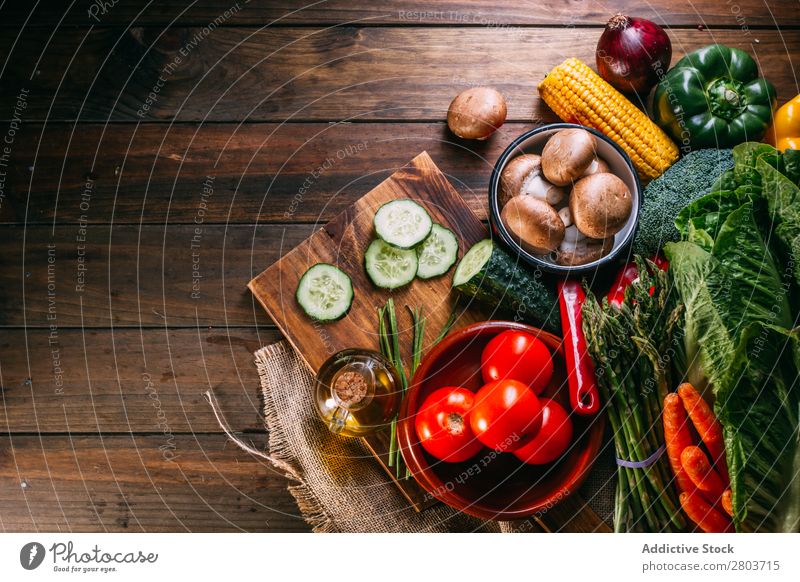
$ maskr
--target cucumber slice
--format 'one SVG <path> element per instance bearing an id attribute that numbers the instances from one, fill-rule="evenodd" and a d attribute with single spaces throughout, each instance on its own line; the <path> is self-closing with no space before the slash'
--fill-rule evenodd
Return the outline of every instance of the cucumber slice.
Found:
<path id="1" fill-rule="evenodd" d="M 337 320 L 344 316 L 350 308 L 353 298 L 353 287 L 350 277 L 335 266 L 325 263 L 318 263 L 309 268 L 300 279 L 296 292 L 296 299 L 303 310 L 311 318 L 321 322 Z"/>
<path id="2" fill-rule="evenodd" d="M 445 274 L 456 261 L 458 256 L 458 240 L 452 231 L 438 224 L 434 223 L 430 234 L 417 249 L 418 260 L 417 277 L 427 279 Z"/>
<path id="3" fill-rule="evenodd" d="M 369 277 L 376 286 L 387 289 L 394 289 L 410 283 L 415 277 L 418 266 L 417 253 L 413 250 L 406 250 L 395 247 L 380 239 L 376 239 L 369 246 L 365 254 L 365 268 Z"/>
<path id="4" fill-rule="evenodd" d="M 374 215 L 374 227 L 379 238 L 392 245 L 401 249 L 410 249 L 422 242 L 430 234 L 433 222 L 426 210 L 417 203 L 407 199 L 391 201 L 382 205 Z"/>
<path id="5" fill-rule="evenodd" d="M 464 256 L 456 269 L 453 278 L 452 285 L 456 288 L 468 282 L 481 272 L 481 270 L 491 257 L 493 248 L 493 242 L 489 239 L 484 239 L 472 246 Z"/>
<path id="6" fill-rule="evenodd" d="M 474 245 L 467 251 L 454 272 L 452 284 L 456 290 L 485 304 L 502 315 L 533 324 L 549 332 L 560 333 L 561 328 L 558 298 L 553 290 L 543 282 L 541 273 L 513 258 L 498 245 L 489 239 L 484 239 Z"/>

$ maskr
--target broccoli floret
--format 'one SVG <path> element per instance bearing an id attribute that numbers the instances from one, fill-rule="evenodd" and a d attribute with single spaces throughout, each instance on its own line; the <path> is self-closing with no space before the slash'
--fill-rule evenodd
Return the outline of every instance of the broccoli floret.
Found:
<path id="1" fill-rule="evenodd" d="M 679 240 L 679 233 L 674 224 L 675 218 L 686 205 L 709 192 L 716 179 L 725 171 L 733 167 L 732 149 L 702 149 L 692 151 L 673 165 L 661 176 L 650 183 L 643 192 L 643 204 L 640 215 L 638 229 L 633 245 L 633 253 L 645 256 L 651 256 L 657 253 L 666 242 Z"/>

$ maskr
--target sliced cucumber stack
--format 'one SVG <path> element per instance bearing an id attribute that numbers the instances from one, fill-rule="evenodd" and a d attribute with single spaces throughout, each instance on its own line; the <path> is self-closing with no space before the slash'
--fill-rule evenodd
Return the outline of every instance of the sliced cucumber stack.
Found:
<path id="1" fill-rule="evenodd" d="M 381 239 L 376 239 L 369 246 L 365 254 L 365 269 L 372 282 L 378 287 L 388 289 L 394 289 L 410 283 L 414 278 L 417 272 L 418 262 L 416 251 L 398 248 Z"/>
<path id="2" fill-rule="evenodd" d="M 296 291 L 296 299 L 303 310 L 309 317 L 320 322 L 333 321 L 341 318 L 348 312 L 353 300 L 353 287 L 350 277 L 335 266 L 325 263 L 318 263 L 309 268 L 301 278 Z"/>
<path id="3" fill-rule="evenodd" d="M 411 249 L 425 240 L 431 232 L 433 221 L 425 209 L 417 203 L 407 199 L 389 201 L 379 208 L 374 217 L 374 225 L 377 236 L 387 243 L 401 249 Z"/>
<path id="4" fill-rule="evenodd" d="M 458 241 L 454 233 L 441 225 L 434 223 L 430 234 L 417 249 L 418 260 L 417 277 L 424 279 L 428 279 L 445 274 L 456 261 L 458 256 Z"/>

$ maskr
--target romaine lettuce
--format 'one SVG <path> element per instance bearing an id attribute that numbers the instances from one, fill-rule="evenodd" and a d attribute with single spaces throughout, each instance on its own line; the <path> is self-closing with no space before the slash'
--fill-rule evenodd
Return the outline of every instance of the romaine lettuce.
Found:
<path id="1" fill-rule="evenodd" d="M 796 332 L 791 332 L 794 322 L 789 300 L 791 281 L 779 267 L 770 245 L 773 234 L 763 198 L 748 194 L 741 197 L 729 189 L 698 200 L 694 211 L 684 223 L 684 242 L 667 244 L 665 250 L 670 262 L 670 273 L 684 305 L 683 341 L 687 363 L 686 378 L 700 389 L 710 388 L 715 400 L 715 410 L 724 428 L 735 515 L 734 521 L 738 531 L 798 531 L 800 527 L 800 454 L 798 450 L 800 389 L 797 385 L 799 359 Z M 769 163 L 758 157 L 755 163 L 759 172 Z M 769 172 L 763 182 L 771 189 Z M 749 155 L 762 149 L 750 148 Z M 740 157 L 751 161 L 751 155 Z"/>
<path id="2" fill-rule="evenodd" d="M 758 159 L 757 167 L 762 179 L 762 195 L 767 201 L 775 233 L 783 245 L 784 253 L 788 257 L 787 266 L 792 272 L 796 283 L 800 285 L 800 188 L 786 176 L 777 170 L 764 159 Z"/>

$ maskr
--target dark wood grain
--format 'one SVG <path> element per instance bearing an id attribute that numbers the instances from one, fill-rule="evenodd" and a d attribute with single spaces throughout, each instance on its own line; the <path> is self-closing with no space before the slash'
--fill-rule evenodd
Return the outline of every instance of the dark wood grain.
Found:
<path id="1" fill-rule="evenodd" d="M 403 165 L 417 152 L 425 150 L 480 219 L 486 219 L 486 191 L 492 166 L 506 146 L 534 123 L 506 123 L 488 142 L 465 142 L 453 137 L 442 123 L 288 124 L 235 124 L 173 125 L 150 123 L 140 125 L 60 124 L 24 124 L 13 149 L 6 187 L 6 198 L 0 206 L 0 221 L 57 224 L 77 222 L 127 224 L 194 223 L 202 210 L 204 223 L 320 222 L 324 224 Z M 203 184 L 211 176 L 213 194 L 202 199 Z M 39 141 L 48 146 L 37 151 Z M 81 203 L 88 194 L 88 206 Z"/>
<path id="2" fill-rule="evenodd" d="M 111 531 L 123 532 L 196 531 L 309 531 L 286 487 L 287 481 L 264 460 L 257 459 L 241 450 L 223 435 L 178 435 L 170 442 L 162 436 L 123 435 L 111 436 L 0 436 L 0 531 L 43 531 L 54 532 Z M 266 434 L 250 437 L 255 447 L 263 449 L 266 443 Z"/>
<path id="3" fill-rule="evenodd" d="M 253 351 L 282 338 L 275 329 L 203 328 L 196 329 L 109 330 L 105 329 L 59 330 L 52 345 L 49 329 L 0 330 L 0 392 L 1 396 L 0 433 L 168 433 L 219 432 L 220 427 L 202 393 L 212 389 L 230 426 L 237 431 L 263 432 L 264 428 L 258 376 L 253 361 Z"/>
<path id="4" fill-rule="evenodd" d="M 75 240 L 81 234 L 79 225 L 64 226 L 6 227 L 0 229 L 0 305 L 0 326 L 56 327 L 115 326 L 248 326 L 269 324 L 269 320 L 246 289 L 246 282 L 305 239 L 314 229 L 314 225 L 210 226 L 91 226 L 86 230 L 86 243 Z M 84 287 L 78 287 L 83 267 Z M 193 240 L 198 240 L 198 248 L 192 249 Z"/>
<path id="5" fill-rule="evenodd" d="M 736 4 L 712 0 L 650 0 L 645 3 L 635 0 L 617 0 L 612 4 L 604 0 L 521 0 L 514 2 L 498 2 L 494 0 L 438 0 L 434 3 L 422 0 L 394 0 L 390 3 L 369 1 L 335 0 L 312 2 L 305 0 L 207 0 L 192 2 L 181 0 L 162 0 L 146 3 L 128 0 L 118 2 L 104 11 L 94 0 L 78 0 L 68 5 L 57 0 L 39 1 L 35 12 L 27 3 L 6 3 L 0 11 L 1 25 L 10 26 L 26 22 L 39 25 L 56 23 L 60 20 L 69 25 L 162 25 L 168 22 L 204 25 L 224 15 L 226 10 L 231 12 L 224 22 L 229 25 L 334 24 L 357 22 L 361 24 L 428 24 L 442 26 L 475 26 L 494 27 L 537 24 L 568 25 L 604 24 L 614 11 L 650 18 L 660 23 L 676 25 L 716 25 L 739 26 L 741 17 L 750 26 L 797 25 L 798 19 L 797 11 L 787 10 L 787 3 L 780 0 L 737 0 Z"/>
<path id="6" fill-rule="evenodd" d="M 348 28 L 217 28 L 205 34 L 203 28 L 173 28 L 163 32 L 149 28 L 62 29 L 50 40 L 43 35 L 25 29 L 14 46 L 15 36 L 6 31 L 0 39 L 0 52 L 11 52 L 0 86 L 0 101 L 7 105 L 1 114 L 10 118 L 19 88 L 30 90 L 24 120 L 79 119 L 83 121 L 125 120 L 238 121 L 442 120 L 453 95 L 470 86 L 493 84 L 508 98 L 509 121 L 553 120 L 554 116 L 536 95 L 536 85 L 552 67 L 572 55 L 592 63 L 599 32 L 585 29 L 526 28 L 521 30 L 474 28 Z M 784 100 L 798 93 L 797 76 L 788 58 L 800 52 L 800 30 L 768 31 L 712 30 L 673 30 L 674 59 L 690 50 L 715 41 L 751 51 Z"/>
<path id="7" fill-rule="evenodd" d="M 308 531 L 281 476 L 221 436 L 201 392 L 212 386 L 231 425 L 259 448 L 266 447 L 251 351 L 281 337 L 243 284 L 310 234 L 317 224 L 324 224 L 422 150 L 427 150 L 471 208 L 481 217 L 490 167 L 508 142 L 527 128 L 556 119 L 536 96 L 535 84 L 554 65 L 573 54 L 590 62 L 601 26 L 617 9 L 670 25 L 676 56 L 714 40 L 753 52 L 784 100 L 799 92 L 793 60 L 800 50 L 800 10 L 796 0 L 614 0 L 522 0 L 518 2 L 397 0 L 392 2 L 264 0 L 164 0 L 146 3 L 122 0 L 91 18 L 92 0 L 40 0 L 32 13 L 31 2 L 4 2 L 0 8 L 0 51 L 6 64 L 0 79 L 0 121 L 20 114 L 0 201 L 0 315 L 0 344 L 0 531 Z M 511 120 L 488 144 L 454 142 L 442 121 L 453 94 L 478 83 L 495 85 L 507 95 Z M 606 531 L 577 496 L 541 514 L 531 531 Z M 200 227 L 200 296 L 192 298 L 192 238 Z M 56 393 L 51 335 L 54 331 L 63 371 L 63 394 Z M 214 20 L 220 25 L 193 46 L 174 69 L 166 67 Z M 166 78 L 149 111 L 137 116 L 161 74 Z M 155 392 L 173 439 L 169 440 L 151 394 Z M 203 181 L 213 175 L 213 194 L 203 197 Z M 84 290 L 75 291 L 82 263 L 86 266 Z M 48 244 L 55 244 L 53 270 L 48 274 Z M 332 156 L 336 161 L 315 179 L 312 174 Z M 26 89 L 25 107 L 19 110 L 19 89 Z M 54 284 L 55 302 L 49 304 L 48 283 Z M 0 135 L 12 125 L 1 121 Z"/>
<path id="8" fill-rule="evenodd" d="M 569 495 L 536 517 L 536 521 L 549 532 L 593 533 L 608 533 L 612 531 L 579 495 Z"/>

